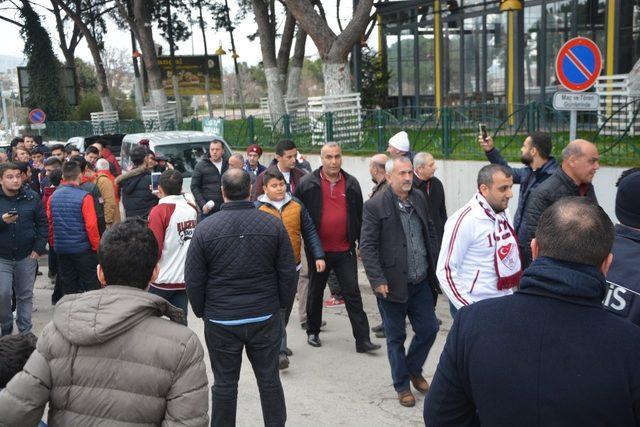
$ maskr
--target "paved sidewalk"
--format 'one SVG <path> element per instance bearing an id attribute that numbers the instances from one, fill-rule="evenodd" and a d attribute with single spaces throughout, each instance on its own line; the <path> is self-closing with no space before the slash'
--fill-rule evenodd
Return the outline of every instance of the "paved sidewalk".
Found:
<path id="1" fill-rule="evenodd" d="M 294 308 L 288 329 L 288 343 L 294 354 L 290 359 L 290 368 L 280 372 L 287 403 L 288 425 L 293 426 L 399 426 L 415 426 L 422 425 L 423 396 L 416 392 L 417 404 L 413 409 L 399 406 L 392 384 L 384 340 L 378 339 L 371 333 L 372 341 L 384 345 L 376 354 L 359 354 L 355 352 L 355 345 L 345 307 L 324 309 L 323 318 L 328 323 L 321 333 L 322 347 L 314 348 L 306 344 L 306 332 L 300 328 L 297 316 L 297 307 Z M 257 386 L 248 359 L 244 357 L 238 393 L 238 426 L 255 426 L 262 425 L 261 409 Z M 41 260 L 43 275 L 37 277 L 35 293 L 35 304 L 38 310 L 33 313 L 34 333 L 38 335 L 52 316 L 51 296 L 52 288 L 47 278 L 46 260 Z M 424 368 L 424 375 L 430 381 L 433 375 L 451 323 L 446 297 L 440 295 L 437 307 L 437 317 L 443 321 L 438 336 Z M 360 266 L 360 282 L 364 305 L 371 326 L 378 324 L 380 319 L 373 294 Z M 206 352 L 202 321 L 189 314 L 189 326 L 197 333 Z M 207 356 L 207 371 L 211 385 L 213 380 Z M 409 326 L 407 344 L 412 333 Z"/>

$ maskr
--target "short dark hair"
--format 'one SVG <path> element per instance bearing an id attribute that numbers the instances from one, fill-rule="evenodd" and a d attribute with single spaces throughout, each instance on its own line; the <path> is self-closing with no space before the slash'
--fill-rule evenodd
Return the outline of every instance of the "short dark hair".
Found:
<path id="1" fill-rule="evenodd" d="M 9 170 L 19 170 L 20 172 L 20 168 L 16 162 L 6 162 L 8 163 L 0 164 L 0 178 L 2 178 L 3 177 L 5 172 Z M 23 163 L 25 162 L 20 162 Z"/>
<path id="2" fill-rule="evenodd" d="M 152 277 L 153 271 L 158 261 L 159 248 L 153 233 L 148 227 L 145 221 L 135 216 L 115 225 L 106 231 L 101 240 L 98 251 L 98 260 L 104 274 L 107 286 L 125 286 L 146 289 Z"/>
<path id="3" fill-rule="evenodd" d="M 12 148 L 16 147 L 18 144 L 24 142 L 23 138 L 19 137 L 16 137 L 12 139 L 10 145 Z"/>
<path id="4" fill-rule="evenodd" d="M 180 195 L 182 190 L 183 181 L 183 177 L 181 173 L 177 170 L 167 169 L 160 175 L 158 184 L 162 187 L 163 190 L 166 195 Z"/>
<path id="5" fill-rule="evenodd" d="M 16 161 L 13 163 L 15 164 L 17 169 L 20 170 L 21 173 L 27 173 L 30 167 L 28 162 Z"/>
<path id="6" fill-rule="evenodd" d="M 275 179 L 280 181 L 284 181 L 285 179 L 283 174 L 276 168 L 269 168 L 264 172 L 263 179 L 263 185 L 266 186 L 270 180 Z"/>
<path id="7" fill-rule="evenodd" d="M 223 148 L 224 150 L 224 142 L 221 140 L 217 139 L 213 139 L 209 144 L 209 146 L 212 144 L 220 144 Z"/>
<path id="8" fill-rule="evenodd" d="M 142 165 L 146 157 L 149 153 L 149 151 L 145 146 L 137 145 L 131 148 L 130 155 L 130 159 L 134 166 L 138 166 Z"/>
<path id="9" fill-rule="evenodd" d="M 276 144 L 275 149 L 276 155 L 283 156 L 286 150 L 287 151 L 297 148 L 295 144 L 292 140 L 288 139 L 284 139 L 282 140 L 281 140 Z"/>
<path id="10" fill-rule="evenodd" d="M 41 154 L 44 156 L 46 152 L 46 150 L 41 146 L 35 146 L 31 152 L 32 156 L 34 154 Z"/>
<path id="11" fill-rule="evenodd" d="M 489 164 L 481 168 L 478 174 L 477 180 L 477 184 L 478 190 L 482 184 L 487 185 L 489 188 L 493 183 L 493 177 L 496 173 L 500 172 L 504 174 L 508 178 L 513 176 L 513 175 L 510 169 L 502 165 L 498 164 Z"/>
<path id="12" fill-rule="evenodd" d="M 559 260 L 595 266 L 600 266 L 611 251 L 615 234 L 613 224 L 603 209 L 596 203 L 585 197 L 566 197 L 557 201 L 543 212 L 538 223 L 535 235 L 539 248 L 539 255 Z"/>
<path id="13" fill-rule="evenodd" d="M 245 171 L 240 169 L 229 169 L 222 175 L 222 185 L 224 196 L 231 201 L 245 200 L 249 197 L 251 186 L 251 182 L 249 174 Z"/>
<path id="14" fill-rule="evenodd" d="M 30 134 L 26 134 L 24 135 L 23 136 L 23 141 L 26 138 L 30 138 L 34 140 L 35 142 L 36 138 L 34 135 Z"/>
<path id="15" fill-rule="evenodd" d="M 85 172 L 87 166 L 87 162 L 85 158 L 81 155 L 77 155 L 72 157 L 69 159 L 75 162 L 76 162 L 80 169 L 80 172 L 83 173 Z"/>
<path id="16" fill-rule="evenodd" d="M 65 181 L 75 181 L 79 177 L 81 173 L 81 169 L 79 163 L 74 159 L 64 162 L 62 166 L 62 174 Z"/>
<path id="17" fill-rule="evenodd" d="M 100 154 L 100 151 L 95 147 L 91 145 L 85 149 L 85 155 L 88 153 L 90 153 L 98 155 Z"/>
<path id="18" fill-rule="evenodd" d="M 74 151 L 76 151 L 80 152 L 80 150 L 74 145 L 70 143 L 66 145 L 64 150 L 66 154 L 70 154 Z"/>
<path id="19" fill-rule="evenodd" d="M 60 185 L 63 176 L 62 173 L 62 169 L 60 168 L 52 171 L 49 175 L 49 180 L 52 185 L 56 187 Z"/>
<path id="20" fill-rule="evenodd" d="M 65 151 L 64 146 L 65 145 L 59 144 L 55 144 L 50 147 L 51 151 L 58 150 L 60 150 Z"/>
<path id="21" fill-rule="evenodd" d="M 47 166 L 54 166 L 61 167 L 62 163 L 62 162 L 58 157 L 52 156 L 51 156 L 44 161 L 44 165 Z"/>
<path id="22" fill-rule="evenodd" d="M 552 149 L 552 141 L 550 135 L 546 133 L 538 131 L 536 131 L 528 135 L 531 139 L 533 147 L 535 147 L 540 155 L 543 159 L 547 159 L 550 157 Z"/>
<path id="23" fill-rule="evenodd" d="M 34 334 L 30 334 L 7 335 L 0 338 L 0 359 L 2 362 L 0 365 L 0 389 L 6 388 L 7 384 L 16 374 L 20 372 L 35 349 L 37 339 Z"/>
<path id="24" fill-rule="evenodd" d="M 96 144 L 100 144 L 102 148 L 105 148 L 109 146 L 109 142 L 106 140 L 102 139 L 98 139 L 92 143 L 92 145 L 98 143 Z"/>

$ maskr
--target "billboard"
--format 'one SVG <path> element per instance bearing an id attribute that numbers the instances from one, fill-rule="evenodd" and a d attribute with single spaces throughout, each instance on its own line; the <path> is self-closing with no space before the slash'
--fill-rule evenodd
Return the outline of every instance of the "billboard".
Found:
<path id="1" fill-rule="evenodd" d="M 76 76 L 74 67 L 62 66 L 61 69 L 61 89 L 68 103 L 73 106 L 78 105 L 77 92 L 76 88 L 77 86 Z M 17 68 L 20 98 L 21 105 L 25 105 L 29 94 L 30 86 L 30 80 L 27 68 L 22 66 Z"/>
<path id="2" fill-rule="evenodd" d="M 175 56 L 177 77 L 181 96 L 202 95 L 206 95 L 205 86 L 205 75 L 209 74 L 209 93 L 214 94 L 222 94 L 222 85 L 220 61 L 219 56 L 209 56 L 206 60 L 204 56 Z M 161 56 L 157 58 L 160 67 L 163 83 L 167 96 L 174 96 L 173 92 L 172 75 L 172 62 L 170 56 Z"/>

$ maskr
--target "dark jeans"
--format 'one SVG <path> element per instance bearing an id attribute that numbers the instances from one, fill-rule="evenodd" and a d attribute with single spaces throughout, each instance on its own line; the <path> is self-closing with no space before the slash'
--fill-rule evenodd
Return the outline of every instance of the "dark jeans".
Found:
<path id="1" fill-rule="evenodd" d="M 58 254 L 58 274 L 61 293 L 61 296 L 74 293 L 79 293 L 99 289 L 100 285 L 97 278 L 96 268 L 98 263 L 96 253 L 90 251 L 76 254 Z"/>
<path id="2" fill-rule="evenodd" d="M 267 321 L 234 326 L 221 325 L 205 320 L 205 337 L 214 376 L 214 384 L 212 388 L 212 414 L 211 427 L 227 427 L 236 425 L 237 389 L 242 360 L 242 352 L 244 347 L 256 377 L 260 395 L 264 426 L 284 426 L 286 421 L 286 411 L 285 400 L 278 369 L 278 357 L 282 334 L 282 318 L 276 313 Z"/>
<path id="3" fill-rule="evenodd" d="M 383 323 L 386 337 L 388 358 L 389 359 L 394 387 L 397 392 L 409 390 L 410 375 L 421 375 L 423 366 L 436 337 L 439 327 L 435 314 L 435 305 L 431 287 L 424 281 L 415 285 L 409 285 L 409 293 L 407 303 L 390 302 L 380 298 L 377 299 L 380 310 L 383 314 Z M 406 338 L 406 317 L 408 317 L 415 334 L 406 353 L 404 345 Z"/>
<path id="4" fill-rule="evenodd" d="M 181 323 L 187 326 L 188 305 L 188 301 L 187 297 L 186 290 L 166 290 L 160 289 L 150 286 L 148 291 L 153 294 L 157 295 L 163 298 L 176 307 L 181 308 L 184 312 L 184 319 Z"/>
<path id="5" fill-rule="evenodd" d="M 449 308 L 450 314 L 452 318 L 453 319 L 454 319 L 457 313 L 458 309 L 456 309 L 454 305 L 450 302 L 449 303 Z"/>
<path id="6" fill-rule="evenodd" d="M 281 310 L 281 314 L 283 323 L 283 330 L 280 348 L 280 353 L 285 353 L 287 346 L 287 334 L 286 330 L 295 299 L 294 297 L 289 305 L 286 309 Z M 300 272 L 296 270 L 296 280 L 295 278 L 296 287 L 299 280 Z"/>
<path id="7" fill-rule="evenodd" d="M 340 284 L 341 294 L 345 301 L 345 304 L 352 327 L 352 331 L 357 343 L 369 341 L 369 326 L 367 317 L 364 311 L 358 283 L 356 255 L 351 251 L 344 252 L 329 252 L 325 253 L 326 270 L 321 273 L 316 271 L 315 264 L 311 264 L 307 309 L 307 335 L 319 334 L 322 320 L 323 299 L 324 291 L 330 271 L 334 270 Z"/>

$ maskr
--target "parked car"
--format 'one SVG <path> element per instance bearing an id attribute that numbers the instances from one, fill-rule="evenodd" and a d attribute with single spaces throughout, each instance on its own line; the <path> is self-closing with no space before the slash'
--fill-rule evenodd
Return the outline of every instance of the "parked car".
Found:
<path id="1" fill-rule="evenodd" d="M 81 152 L 79 153 L 84 153 L 86 147 L 90 146 L 98 140 L 105 140 L 110 147 L 111 152 L 118 157 L 121 150 L 122 141 L 125 135 L 123 134 L 105 134 L 103 135 L 96 135 L 84 137 L 75 137 L 69 138 L 65 146 L 72 144 Z"/>

